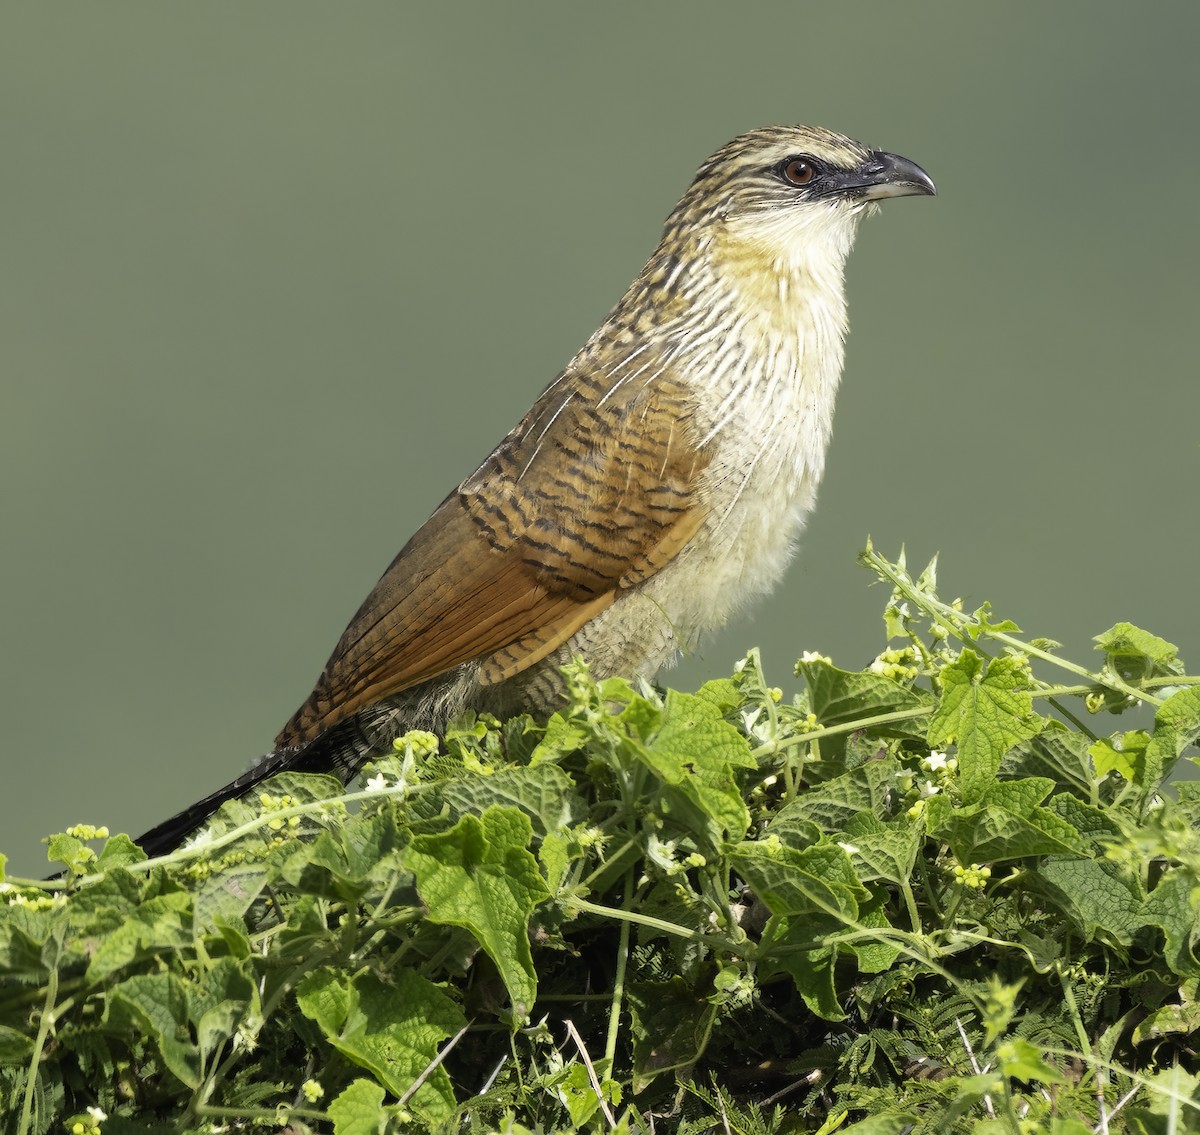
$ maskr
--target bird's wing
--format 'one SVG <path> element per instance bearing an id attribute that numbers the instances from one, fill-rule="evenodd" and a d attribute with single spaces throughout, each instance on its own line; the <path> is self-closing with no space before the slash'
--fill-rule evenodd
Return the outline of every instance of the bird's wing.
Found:
<path id="1" fill-rule="evenodd" d="M 480 468 L 450 495 L 398 555 L 346 629 L 311 696 L 276 739 L 278 747 L 302 744 L 359 710 L 472 660 L 481 661 L 480 680 L 486 685 L 510 678 L 550 653 L 627 588 L 651 576 L 673 558 L 697 530 L 707 514 L 696 483 L 709 455 L 698 444 L 700 431 L 686 386 L 663 368 L 649 367 L 653 380 L 567 372 L 549 388 Z"/>

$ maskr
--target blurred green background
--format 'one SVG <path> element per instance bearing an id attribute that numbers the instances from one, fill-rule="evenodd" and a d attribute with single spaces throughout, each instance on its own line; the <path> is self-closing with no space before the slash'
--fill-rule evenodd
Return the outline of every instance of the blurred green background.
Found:
<path id="1" fill-rule="evenodd" d="M 883 593 L 853 561 L 868 532 L 889 553 L 906 541 L 911 562 L 942 552 L 942 585 L 1088 655 L 1091 635 L 1125 618 L 1172 638 L 1200 666 L 1197 324 L 1200 5 L 1127 3 L 571 4 L 219 3 L 6 6 L 0 18 L 0 341 L 4 370 L 0 441 L 2 799 L 0 841 L 14 871 L 40 872 L 42 834 L 82 820 L 136 832 L 241 771 L 302 699 L 350 615 L 396 551 L 446 492 L 498 441 L 606 313 L 654 246 L 661 223 L 702 158 L 740 130 L 777 121 L 823 124 L 920 161 L 938 182 L 938 199 L 892 202 L 864 226 L 849 271 L 852 334 L 822 499 L 796 562 L 775 597 L 708 642 L 672 681 L 685 687 L 727 670 L 748 646 L 760 642 L 778 685 L 795 689 L 789 663 L 806 648 L 859 667 L 881 647 Z"/>

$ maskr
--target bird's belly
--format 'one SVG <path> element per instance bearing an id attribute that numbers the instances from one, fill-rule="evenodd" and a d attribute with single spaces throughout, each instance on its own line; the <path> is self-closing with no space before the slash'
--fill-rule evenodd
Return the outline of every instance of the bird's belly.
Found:
<path id="1" fill-rule="evenodd" d="M 776 585 L 789 562 L 805 520 L 814 503 L 817 478 L 811 474 L 803 456 L 792 447 L 782 447 L 774 459 L 761 459 L 748 470 L 728 471 L 714 489 L 713 516 L 676 560 L 645 587 L 648 593 L 661 606 L 675 627 L 679 649 L 691 649 L 700 633 L 721 626 L 734 612 L 759 598 Z"/>

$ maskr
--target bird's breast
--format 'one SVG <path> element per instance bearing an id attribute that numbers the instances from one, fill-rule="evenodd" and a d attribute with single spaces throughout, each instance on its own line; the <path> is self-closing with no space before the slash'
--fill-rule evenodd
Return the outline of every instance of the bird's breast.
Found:
<path id="1" fill-rule="evenodd" d="M 845 309 L 840 287 L 831 290 L 811 289 L 806 297 L 778 288 L 775 301 L 746 308 L 731 322 L 728 334 L 712 343 L 708 357 L 695 360 L 689 371 L 697 377 L 699 442 L 711 453 L 701 491 L 709 513 L 707 521 L 678 559 L 646 586 L 667 614 L 686 648 L 699 632 L 721 625 L 735 610 L 774 587 L 786 567 L 815 496 L 823 472 L 844 351 Z"/>

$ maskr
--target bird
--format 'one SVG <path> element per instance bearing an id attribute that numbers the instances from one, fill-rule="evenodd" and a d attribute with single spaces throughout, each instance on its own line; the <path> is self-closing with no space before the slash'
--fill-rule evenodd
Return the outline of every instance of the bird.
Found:
<path id="1" fill-rule="evenodd" d="M 666 221 L 658 246 L 615 307 L 509 434 L 443 501 L 397 555 L 345 629 L 309 696 L 278 733 L 273 750 L 242 776 L 143 834 L 136 842 L 152 857 L 174 850 L 221 805 L 281 771 L 333 773 L 347 784 L 365 762 L 412 728 L 438 732 L 468 707 L 505 716 L 521 711 L 547 715 L 564 700 L 564 664 L 582 657 L 595 677 L 653 675 L 777 582 L 791 556 L 823 474 L 848 325 L 843 270 L 861 220 L 887 198 L 936 194 L 930 175 L 912 161 L 822 128 L 784 124 L 744 132 L 706 159 Z"/>

